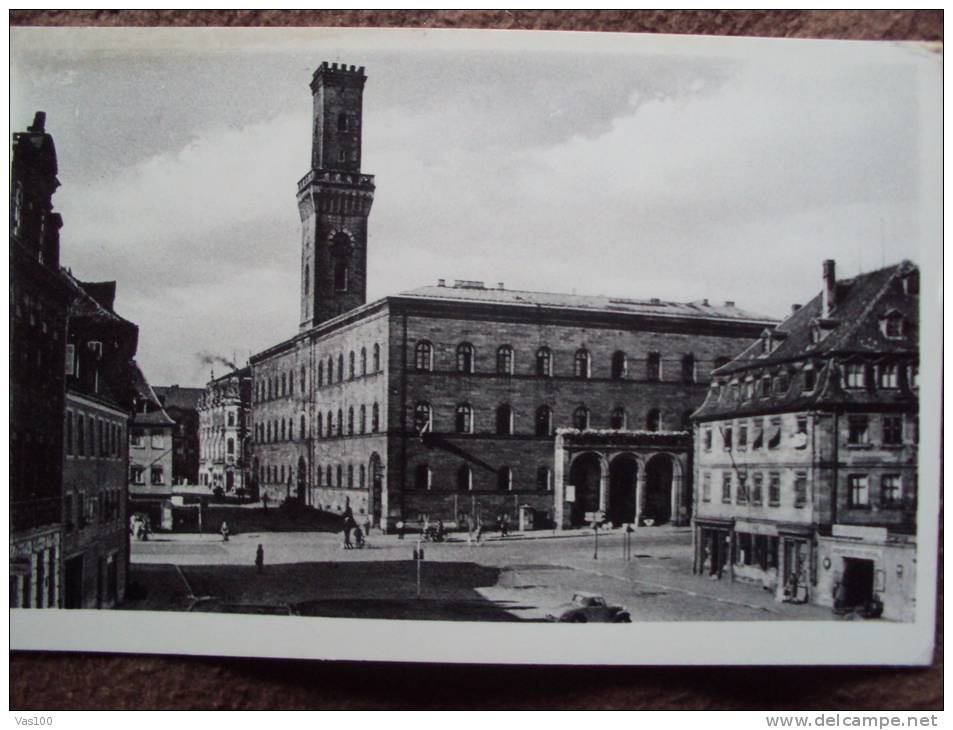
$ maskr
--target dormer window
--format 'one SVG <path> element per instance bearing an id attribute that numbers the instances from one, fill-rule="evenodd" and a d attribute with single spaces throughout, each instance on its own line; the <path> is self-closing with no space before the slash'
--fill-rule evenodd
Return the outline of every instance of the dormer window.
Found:
<path id="1" fill-rule="evenodd" d="M 903 278 L 902 283 L 904 293 L 910 295 L 919 295 L 919 277 L 918 272 L 914 271 Z"/>
<path id="2" fill-rule="evenodd" d="M 804 367 L 803 372 L 803 388 L 805 392 L 813 392 L 816 386 L 816 372 L 813 365 L 809 364 Z"/>
<path id="3" fill-rule="evenodd" d="M 897 364 L 887 363 L 878 365 L 878 387 L 884 389 L 894 389 L 899 387 L 899 370 Z"/>
<path id="4" fill-rule="evenodd" d="M 863 363 L 855 362 L 845 364 L 845 385 L 849 388 L 862 388 L 866 387 L 866 369 Z"/>
<path id="5" fill-rule="evenodd" d="M 902 314 L 895 310 L 889 312 L 881 318 L 881 328 L 884 336 L 890 339 L 898 339 L 903 337 L 904 333 L 904 322 Z"/>

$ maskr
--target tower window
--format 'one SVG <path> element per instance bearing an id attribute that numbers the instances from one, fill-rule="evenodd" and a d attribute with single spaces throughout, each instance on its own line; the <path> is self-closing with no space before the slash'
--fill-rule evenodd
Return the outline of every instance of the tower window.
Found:
<path id="1" fill-rule="evenodd" d="M 349 271 L 347 265 L 342 262 L 338 262 L 335 267 L 335 276 L 334 280 L 335 284 L 335 290 L 344 292 L 348 291 L 349 283 Z"/>

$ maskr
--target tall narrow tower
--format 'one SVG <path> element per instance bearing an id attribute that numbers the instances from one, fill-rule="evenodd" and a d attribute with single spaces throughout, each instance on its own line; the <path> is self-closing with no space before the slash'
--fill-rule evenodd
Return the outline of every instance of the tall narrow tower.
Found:
<path id="1" fill-rule="evenodd" d="M 366 79 L 364 68 L 325 62 L 315 71 L 310 85 L 314 102 L 311 170 L 298 183 L 297 199 L 302 225 L 301 296 L 301 329 L 304 330 L 366 303 L 367 223 L 375 189 L 373 176 L 361 174 L 362 95 Z"/>

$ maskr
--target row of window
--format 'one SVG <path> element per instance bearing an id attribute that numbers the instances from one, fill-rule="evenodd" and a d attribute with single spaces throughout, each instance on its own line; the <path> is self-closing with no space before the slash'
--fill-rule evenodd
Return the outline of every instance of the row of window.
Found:
<path id="1" fill-rule="evenodd" d="M 107 458 L 120 458 L 124 452 L 122 448 L 124 428 L 122 424 L 88 415 L 67 410 L 65 425 L 65 444 L 67 456 L 83 456 Z"/>
<path id="2" fill-rule="evenodd" d="M 768 419 L 759 418 L 723 424 L 717 428 L 723 451 L 768 450 L 780 449 L 782 445 L 798 450 L 806 449 L 809 442 L 807 416 L 796 416 L 793 431 L 785 433 L 783 419 L 779 416 Z M 852 446 L 871 446 L 871 426 L 873 422 L 879 424 L 879 445 L 888 447 L 902 446 L 904 442 L 904 416 L 897 414 L 883 414 L 878 417 L 859 414 L 849 416 L 847 420 L 847 445 Z M 712 452 L 715 429 L 705 428 L 702 432 L 702 446 L 705 452 Z M 918 438 L 914 430 L 914 442 Z M 764 425 L 767 419 L 767 430 Z"/>
<path id="3" fill-rule="evenodd" d="M 339 408 L 335 417 L 334 411 L 328 410 L 326 414 L 318 413 L 316 422 L 315 435 L 328 437 L 372 433 L 378 433 L 380 429 L 380 405 L 374 402 L 370 410 L 370 422 L 368 431 L 368 410 L 366 405 L 361 404 L 357 410 L 352 406 L 347 409 L 346 418 L 344 410 Z M 267 443 L 295 440 L 294 418 L 275 419 L 255 425 L 255 439 L 257 443 Z M 303 439 L 308 437 L 306 416 L 302 414 L 299 418 L 298 438 Z"/>
<path id="4" fill-rule="evenodd" d="M 711 386 L 716 396 L 725 395 L 734 400 L 748 401 L 786 395 L 793 383 L 800 383 L 802 395 L 813 393 L 817 386 L 818 368 L 812 363 L 808 363 L 799 368 L 784 369 L 778 372 L 747 376 L 743 381 L 732 381 L 727 383 L 714 381 Z M 881 362 L 874 364 L 850 360 L 842 365 L 842 384 L 848 389 L 868 389 L 873 385 L 882 390 L 892 390 L 905 388 L 918 389 L 918 365 L 903 365 L 893 362 Z"/>
<path id="5" fill-rule="evenodd" d="M 124 496 L 124 490 L 118 489 L 100 491 L 95 499 L 87 499 L 83 493 L 76 493 L 75 503 L 73 493 L 66 493 L 64 500 L 64 515 L 66 532 L 70 532 L 74 529 L 83 529 L 88 526 L 97 524 L 102 525 L 122 519 L 121 501 Z"/>
<path id="6" fill-rule="evenodd" d="M 780 507 L 784 498 L 782 494 L 782 472 L 769 472 L 766 480 L 763 472 L 758 472 L 748 473 L 735 470 L 721 472 L 721 503 L 750 504 L 758 506 L 764 504 L 766 488 L 768 506 Z M 874 497 L 881 508 L 894 509 L 903 506 L 904 499 L 901 474 L 881 474 L 879 494 L 872 495 L 870 475 L 865 474 L 849 474 L 847 478 L 847 488 L 848 507 L 864 509 L 870 508 Z M 804 507 L 810 499 L 807 472 L 798 471 L 793 474 L 790 496 L 793 507 Z M 711 502 L 713 475 L 705 471 L 702 475 L 702 502 Z"/>
<path id="7" fill-rule="evenodd" d="M 236 441 L 232 436 L 224 440 L 220 437 L 214 440 L 210 437 L 202 438 L 202 459 L 221 458 L 225 456 L 234 456 L 236 451 Z"/>
<path id="8" fill-rule="evenodd" d="M 476 350 L 470 342 L 462 342 L 455 349 L 455 371 L 472 375 L 475 371 Z M 434 345 L 430 341 L 422 340 L 415 343 L 414 360 L 414 369 L 419 372 L 429 372 L 434 370 Z M 629 366 L 633 361 L 622 351 L 616 351 L 610 358 L 610 378 L 618 380 L 640 377 Z M 553 377 L 555 369 L 554 352 L 544 345 L 535 352 L 535 368 L 532 372 L 539 377 Z M 514 375 L 516 371 L 514 348 L 509 345 L 501 345 L 496 352 L 496 373 L 502 375 Z M 587 379 L 592 377 L 592 355 L 586 348 L 578 348 L 573 359 L 573 378 Z M 652 352 L 643 360 L 643 379 L 650 381 L 660 381 L 663 376 L 663 361 L 659 352 Z M 680 377 L 683 382 L 696 383 L 696 359 L 693 354 L 687 353 L 680 359 Z M 715 368 L 726 364 L 730 358 L 722 357 L 715 360 Z"/>
<path id="9" fill-rule="evenodd" d="M 721 502 L 726 504 L 730 503 L 760 505 L 764 504 L 766 495 L 768 505 L 774 507 L 782 506 L 782 479 L 781 472 L 769 472 L 766 481 L 763 472 L 754 472 L 749 476 L 746 472 L 734 470 L 721 472 Z M 791 501 L 795 507 L 804 507 L 809 498 L 806 472 L 796 472 L 794 477 Z M 712 502 L 712 472 L 703 472 L 702 477 L 701 494 L 702 502 Z"/>
<path id="10" fill-rule="evenodd" d="M 153 465 L 148 467 L 149 477 L 149 484 L 155 486 L 160 486 L 165 484 L 165 477 L 164 468 L 159 465 Z M 147 467 L 140 465 L 130 465 L 130 483 L 136 485 L 145 485 Z"/>
<path id="11" fill-rule="evenodd" d="M 381 372 L 381 345 L 374 343 L 369 357 L 367 347 L 362 347 L 359 352 L 349 351 L 346 361 L 343 353 L 320 360 L 317 366 L 317 387 L 321 387 L 377 373 Z M 255 400 L 261 402 L 286 397 L 293 396 L 295 391 L 295 377 L 293 369 L 280 374 L 258 380 L 255 390 Z M 301 366 L 298 376 L 298 386 L 302 394 L 307 390 L 307 371 L 305 366 Z"/>
<path id="12" fill-rule="evenodd" d="M 502 404 L 495 410 L 495 434 L 500 435 L 513 435 L 516 431 L 516 411 L 508 404 Z M 468 402 L 455 406 L 453 431 L 462 434 L 474 433 L 474 410 Z M 538 436 L 550 436 L 554 431 L 554 419 L 552 407 L 543 405 L 536 410 L 534 421 L 534 433 Z M 429 403 L 420 402 L 415 405 L 414 418 L 415 429 L 419 433 L 435 431 L 434 424 L 433 409 Z M 579 406 L 573 411 L 571 425 L 578 430 L 587 430 L 591 428 L 591 412 L 586 406 Z M 618 407 L 609 414 L 609 427 L 617 431 L 629 428 L 629 417 L 625 408 Z M 645 417 L 644 426 L 645 430 L 656 431 L 662 430 L 663 422 L 662 412 L 658 409 L 650 409 Z M 689 428 L 691 411 L 685 411 L 681 418 L 681 428 Z"/>
<path id="13" fill-rule="evenodd" d="M 148 444 L 151 449 L 166 449 L 166 444 L 165 433 L 163 429 L 152 429 L 148 430 L 140 428 L 133 428 L 130 433 L 130 444 L 132 448 L 146 448 L 148 435 Z"/>
<path id="14" fill-rule="evenodd" d="M 477 491 L 474 485 L 474 472 L 469 464 L 463 463 L 458 467 L 454 476 L 454 486 L 457 492 Z M 415 466 L 413 487 L 420 491 L 429 491 L 434 489 L 432 470 L 428 463 L 420 463 Z M 495 475 L 495 487 L 496 491 L 506 492 L 515 491 L 515 475 L 512 467 L 505 465 L 497 469 Z M 542 492 L 551 492 L 553 487 L 553 479 L 552 470 L 547 466 L 541 466 L 537 468 L 535 478 L 535 490 Z M 489 486 L 483 489 L 492 490 Z M 528 491 L 526 488 L 519 491 Z"/>

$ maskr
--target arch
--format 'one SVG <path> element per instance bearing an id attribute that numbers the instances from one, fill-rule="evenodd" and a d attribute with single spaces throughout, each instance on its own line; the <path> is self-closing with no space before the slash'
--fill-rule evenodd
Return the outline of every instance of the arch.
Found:
<path id="1" fill-rule="evenodd" d="M 621 351 L 617 351 L 613 353 L 611 360 L 611 377 L 615 380 L 620 380 L 625 378 L 627 373 L 627 357 L 625 352 Z"/>
<path id="2" fill-rule="evenodd" d="M 624 407 L 620 406 L 613 410 L 610 416 L 610 427 L 615 430 L 624 430 L 626 427 L 627 419 L 627 415 Z"/>
<path id="3" fill-rule="evenodd" d="M 472 433 L 473 429 L 473 415 L 471 406 L 467 403 L 463 403 L 456 406 L 455 417 L 455 429 L 456 433 Z"/>
<path id="4" fill-rule="evenodd" d="M 474 373 L 474 348 L 469 342 L 464 342 L 459 344 L 456 350 L 456 361 L 457 371 L 463 373 Z"/>
<path id="5" fill-rule="evenodd" d="M 513 348 L 508 345 L 501 345 L 497 351 L 497 374 L 512 375 L 514 371 L 514 357 Z"/>
<path id="6" fill-rule="evenodd" d="M 578 430 L 583 431 L 589 429 L 590 423 L 590 416 L 588 408 L 581 405 L 574 410 L 573 417 L 573 427 Z"/>
<path id="7" fill-rule="evenodd" d="M 429 403 L 420 401 L 416 404 L 414 412 L 414 425 L 415 431 L 419 434 L 432 431 L 432 409 Z"/>
<path id="8" fill-rule="evenodd" d="M 584 452 L 575 456 L 570 464 L 569 475 L 569 483 L 575 487 L 575 501 L 571 503 L 570 522 L 572 526 L 585 526 L 585 513 L 597 511 L 600 505 L 600 492 L 603 473 L 603 459 L 595 452 Z"/>
<path id="9" fill-rule="evenodd" d="M 591 372 L 591 360 L 589 352 L 585 348 L 581 348 L 576 351 L 574 358 L 574 375 L 576 378 L 589 379 Z"/>
<path id="10" fill-rule="evenodd" d="M 514 413 L 512 407 L 508 404 L 501 404 L 496 410 L 496 431 L 497 435 L 512 435 L 514 431 Z"/>
<path id="11" fill-rule="evenodd" d="M 472 476 L 472 469 L 468 464 L 464 463 L 457 469 L 457 491 L 470 491 L 473 489 Z"/>
<path id="12" fill-rule="evenodd" d="M 607 519 L 616 525 L 636 522 L 637 496 L 638 475 L 640 466 L 637 458 L 629 453 L 623 453 L 613 458 L 609 465 L 609 479 L 607 513 Z"/>
<path id="13" fill-rule="evenodd" d="M 307 477 L 308 473 L 307 463 L 303 455 L 298 458 L 297 473 L 297 484 L 296 497 L 299 502 L 304 503 L 306 500 L 308 481 Z"/>
<path id="14" fill-rule="evenodd" d="M 370 479 L 370 483 L 368 512 L 375 526 L 380 526 L 383 512 L 382 502 L 383 490 L 383 477 L 384 471 L 380 455 L 376 452 L 372 452 L 368 462 L 368 471 Z"/>
<path id="15" fill-rule="evenodd" d="M 535 432 L 537 436 L 550 436 L 552 433 L 552 425 L 553 421 L 551 408 L 544 404 L 537 409 L 535 417 Z"/>
<path id="16" fill-rule="evenodd" d="M 650 519 L 657 525 L 666 524 L 672 520 L 673 489 L 677 467 L 677 461 L 672 455 L 665 453 L 659 453 L 654 455 L 647 461 L 645 469 L 645 486 L 644 505 L 641 513 L 643 520 Z"/>
<path id="17" fill-rule="evenodd" d="M 553 373 L 553 359 L 551 350 L 547 347 L 543 346 L 538 349 L 536 353 L 536 375 L 542 377 L 552 377 Z"/>
<path id="18" fill-rule="evenodd" d="M 415 369 L 420 372 L 433 371 L 433 347 L 432 343 L 426 340 L 421 340 L 415 344 Z"/>

